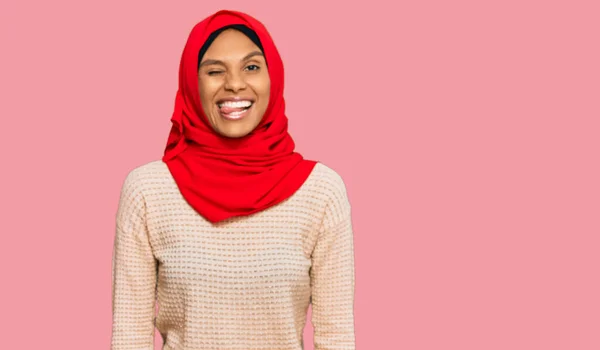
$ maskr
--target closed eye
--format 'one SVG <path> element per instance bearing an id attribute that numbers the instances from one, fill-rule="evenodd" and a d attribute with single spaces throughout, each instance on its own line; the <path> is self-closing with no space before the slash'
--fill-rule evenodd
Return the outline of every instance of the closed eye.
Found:
<path id="1" fill-rule="evenodd" d="M 207 73 L 210 77 L 211 76 L 217 75 L 223 73 L 223 71 L 212 70 L 214 71 L 210 71 Z"/>

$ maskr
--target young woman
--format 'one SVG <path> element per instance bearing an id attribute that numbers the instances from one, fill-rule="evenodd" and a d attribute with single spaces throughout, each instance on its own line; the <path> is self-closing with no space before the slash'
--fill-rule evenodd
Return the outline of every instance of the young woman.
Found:
<path id="1" fill-rule="evenodd" d="M 234 11 L 219 11 L 199 23 L 192 29 L 182 55 L 172 124 L 163 158 L 144 164 L 128 172 L 121 190 L 113 253 L 113 317 L 111 350 L 153 349 L 155 327 L 164 340 L 163 349 L 194 350 L 241 349 L 299 350 L 304 348 L 302 336 L 308 307 L 311 303 L 315 349 L 355 349 L 354 316 L 354 253 L 351 209 L 344 182 L 334 170 L 319 162 L 307 160 L 294 150 L 295 145 L 289 134 L 283 94 L 283 64 L 270 35 L 260 22 L 246 14 Z"/>

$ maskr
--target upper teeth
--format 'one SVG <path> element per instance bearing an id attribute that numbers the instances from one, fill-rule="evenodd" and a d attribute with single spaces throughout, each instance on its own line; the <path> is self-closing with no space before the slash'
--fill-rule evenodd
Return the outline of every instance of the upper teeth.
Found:
<path id="1" fill-rule="evenodd" d="M 244 100 L 242 101 L 226 101 L 219 104 L 219 107 L 242 108 L 249 107 L 252 103 L 252 102 L 248 100 Z"/>

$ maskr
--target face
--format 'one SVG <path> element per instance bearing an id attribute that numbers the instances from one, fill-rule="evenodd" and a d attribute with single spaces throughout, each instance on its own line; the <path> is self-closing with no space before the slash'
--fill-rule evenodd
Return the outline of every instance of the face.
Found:
<path id="1" fill-rule="evenodd" d="M 214 130 L 222 136 L 233 138 L 243 137 L 255 129 L 260 122 L 268 106 L 270 94 L 270 80 L 265 59 L 258 46 L 253 43 L 246 35 L 234 29 L 227 29 L 220 34 L 209 47 L 203 56 L 198 72 L 198 84 L 203 110 Z"/>

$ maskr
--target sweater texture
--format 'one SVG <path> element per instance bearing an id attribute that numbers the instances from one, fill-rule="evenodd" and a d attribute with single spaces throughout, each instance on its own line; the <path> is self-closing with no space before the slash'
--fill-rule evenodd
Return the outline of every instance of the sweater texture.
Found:
<path id="1" fill-rule="evenodd" d="M 304 350 L 303 334 L 308 306 L 312 305 L 313 342 L 315 350 L 355 350 L 354 313 L 354 251 L 351 209 L 344 182 L 338 173 L 322 163 L 317 163 L 306 181 L 291 197 L 276 205 L 254 214 L 230 218 L 217 223 L 211 223 L 196 212 L 184 199 L 166 165 L 161 159 L 137 166 L 127 174 L 121 189 L 116 219 L 116 229 L 112 259 L 112 327 L 111 350 L 154 350 L 155 331 L 161 332 L 163 350 Z"/>

